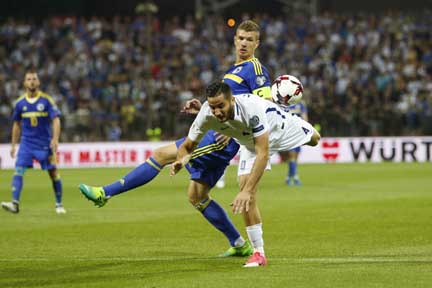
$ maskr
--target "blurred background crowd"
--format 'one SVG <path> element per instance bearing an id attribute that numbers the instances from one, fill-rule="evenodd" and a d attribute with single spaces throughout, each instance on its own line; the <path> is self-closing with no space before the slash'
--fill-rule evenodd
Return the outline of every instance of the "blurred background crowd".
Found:
<path id="1" fill-rule="evenodd" d="M 205 86 L 210 82 L 221 78 L 226 70 L 235 60 L 233 45 L 234 27 L 228 27 L 225 16 L 215 15 L 199 19 L 192 15 L 162 19 L 156 14 L 150 18 L 145 15 L 102 17 L 49 17 L 37 20 L 6 19 L 0 23 L 0 142 L 9 142 L 13 102 L 22 92 L 22 82 L 25 70 L 34 66 L 39 74 L 43 90 L 54 98 L 62 113 L 62 142 L 91 141 L 145 140 L 153 137 L 148 128 L 161 128 L 156 132 L 164 140 L 185 136 L 192 119 L 179 113 L 182 103 L 194 97 L 202 99 Z M 269 70 L 272 78 L 282 74 L 292 74 L 301 79 L 305 88 L 304 99 L 308 106 L 310 122 L 320 125 L 323 136 L 432 135 L 432 14 L 428 11 L 417 12 L 394 12 L 345 14 L 325 12 L 310 16 L 299 14 L 292 17 L 262 13 L 237 15 L 237 24 L 245 19 L 254 19 L 261 27 L 261 44 L 256 55 Z"/>

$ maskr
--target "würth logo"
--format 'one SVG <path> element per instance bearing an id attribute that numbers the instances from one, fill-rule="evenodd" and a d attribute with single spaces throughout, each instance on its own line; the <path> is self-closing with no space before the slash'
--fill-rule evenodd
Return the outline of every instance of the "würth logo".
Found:
<path id="1" fill-rule="evenodd" d="M 339 155 L 339 141 L 337 140 L 325 140 L 323 141 L 322 142 L 322 154 L 325 160 L 328 161 L 336 161 Z"/>

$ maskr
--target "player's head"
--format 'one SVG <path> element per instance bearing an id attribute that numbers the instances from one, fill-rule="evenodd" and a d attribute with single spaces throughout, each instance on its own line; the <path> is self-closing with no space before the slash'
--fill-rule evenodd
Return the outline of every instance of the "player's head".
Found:
<path id="1" fill-rule="evenodd" d="M 26 91 L 32 93 L 36 92 L 39 88 L 40 86 L 40 82 L 36 71 L 32 70 L 27 70 L 24 77 L 24 87 Z"/>
<path id="2" fill-rule="evenodd" d="M 220 81 L 218 81 L 210 84 L 206 89 L 206 95 L 208 103 L 212 113 L 220 122 L 224 122 L 230 119 L 234 119 L 234 106 L 235 102 L 231 90 L 230 86 Z"/>
<path id="3" fill-rule="evenodd" d="M 251 20 L 248 20 L 241 22 L 237 29 L 234 38 L 234 43 L 236 51 L 236 62 L 243 61 L 249 59 L 253 57 L 256 49 L 259 45 L 260 29 L 258 24 Z"/>

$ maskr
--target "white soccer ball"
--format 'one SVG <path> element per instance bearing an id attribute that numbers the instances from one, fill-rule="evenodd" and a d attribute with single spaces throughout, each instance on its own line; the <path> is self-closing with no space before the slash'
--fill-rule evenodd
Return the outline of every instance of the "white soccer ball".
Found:
<path id="1" fill-rule="evenodd" d="M 283 107 L 285 107 L 296 104 L 300 101 L 303 95 L 303 86 L 298 78 L 291 75 L 282 75 L 278 77 L 274 81 L 271 87 L 271 94 L 274 102 Z"/>

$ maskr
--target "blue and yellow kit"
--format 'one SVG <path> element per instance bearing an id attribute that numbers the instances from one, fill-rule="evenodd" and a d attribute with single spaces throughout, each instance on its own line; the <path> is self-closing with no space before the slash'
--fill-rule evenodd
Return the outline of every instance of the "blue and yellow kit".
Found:
<path id="1" fill-rule="evenodd" d="M 237 63 L 231 66 L 226 72 L 222 80 L 229 85 L 232 89 L 233 95 L 240 94 L 254 94 L 267 99 L 271 98 L 270 88 L 271 84 L 270 81 L 269 74 L 266 67 L 262 66 L 257 58 L 252 58 L 249 60 Z"/>
<path id="2" fill-rule="evenodd" d="M 33 167 L 33 158 L 39 161 L 43 169 L 50 169 L 55 163 L 48 158 L 53 158 L 50 147 L 50 143 L 52 136 L 52 119 L 60 116 L 60 112 L 51 97 L 47 94 L 39 91 L 35 97 L 31 98 L 25 94 L 16 100 L 13 115 L 13 121 L 20 122 L 21 126 L 21 139 L 16 164 L 17 167 Z"/>
<path id="3" fill-rule="evenodd" d="M 205 182 L 211 187 L 215 185 L 224 172 L 230 161 L 237 153 L 240 146 L 235 140 L 231 139 L 227 145 L 218 144 L 215 137 L 216 131 L 210 130 L 204 136 L 193 153 L 191 161 L 185 166 L 191 175 L 191 180 L 199 180 Z M 223 81 L 228 84 L 231 88 L 233 95 L 247 93 L 255 94 L 267 99 L 271 98 L 269 74 L 266 68 L 260 64 L 257 58 L 252 59 L 235 64 L 228 69 L 223 77 Z M 176 141 L 177 148 L 184 142 L 185 137 Z"/>

